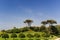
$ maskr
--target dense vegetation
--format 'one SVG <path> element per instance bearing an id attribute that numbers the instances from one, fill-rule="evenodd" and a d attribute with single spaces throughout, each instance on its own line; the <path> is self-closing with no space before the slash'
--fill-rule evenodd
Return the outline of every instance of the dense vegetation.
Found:
<path id="1" fill-rule="evenodd" d="M 28 26 L 23 28 L 18 28 L 14 27 L 13 29 L 5 30 L 1 30 L 2 34 L 1 32 L 0 37 L 4 38 L 5 40 L 9 38 L 9 37 L 12 38 L 13 38 L 13 40 L 15 40 L 15 38 L 19 37 L 20 38 L 31 38 L 29 40 L 34 40 L 32 38 L 41 38 L 41 36 L 45 38 L 46 39 L 43 40 L 49 40 L 47 39 L 46 38 L 47 38 L 51 36 L 51 37 L 55 36 L 60 37 L 60 25 L 53 25 L 58 23 L 54 20 L 50 20 L 44 21 L 41 22 L 42 25 L 40 27 L 32 26 L 31 27 L 31 23 L 34 21 L 30 20 L 26 20 L 23 22 L 28 24 Z M 23 34 L 26 32 L 28 34 Z M 46 26 L 49 25 L 48 27 Z M 41 39 L 36 39 L 39 40 Z M 20 39 L 22 40 L 24 39 Z M 33 33 L 32 34 L 32 32 L 33 32 Z M 10 34 L 12 35 L 9 35 Z M 18 34 L 20 35 L 17 35 Z"/>

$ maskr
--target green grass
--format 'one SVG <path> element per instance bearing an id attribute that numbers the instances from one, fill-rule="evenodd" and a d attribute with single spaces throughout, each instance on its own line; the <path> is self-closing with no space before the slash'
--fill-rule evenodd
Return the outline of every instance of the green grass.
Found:
<path id="1" fill-rule="evenodd" d="M 14 39 L 17 40 L 45 40 L 47 38 L 41 36 L 40 38 L 34 38 L 36 37 L 32 38 L 28 38 L 28 37 L 23 38 L 19 38 L 19 35 L 18 37 L 19 34 L 17 34 L 17 38 Z M 44 33 L 41 32 L 24 32 L 25 36 L 26 35 L 29 33 L 33 34 L 37 33 L 41 35 Z M 55 35 L 52 39 L 52 37 L 48 37 L 47 39 L 49 40 L 53 40 L 57 37 Z M 11 38 L 11 34 L 9 34 L 9 38 L 6 40 L 13 40 L 13 38 Z M 0 37 L 0 40 L 5 40 L 5 39 Z"/>
<path id="2" fill-rule="evenodd" d="M 45 40 L 45 38 L 15 38 L 15 40 Z M 6 40 L 13 40 L 13 38 L 9 38 Z M 5 39 L 0 37 L 0 40 L 5 40 Z M 46 39 L 51 40 L 55 40 L 51 38 L 52 39 L 48 38 Z"/>
<path id="3" fill-rule="evenodd" d="M 41 37 L 43 38 L 15 38 L 15 40 L 45 40 L 45 38 Z M 55 40 L 52 38 L 46 38 L 49 40 Z M 13 38 L 9 38 L 6 40 L 13 40 Z M 0 40 L 5 40 L 5 39 L 0 37 Z"/>

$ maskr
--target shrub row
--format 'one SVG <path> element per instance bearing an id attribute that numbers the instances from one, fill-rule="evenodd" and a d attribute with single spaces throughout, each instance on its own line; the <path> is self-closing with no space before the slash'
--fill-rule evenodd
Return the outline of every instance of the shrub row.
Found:
<path id="1" fill-rule="evenodd" d="M 19 36 L 19 38 L 23 38 L 27 37 L 30 38 L 35 37 L 39 38 L 40 36 L 40 34 L 36 33 L 34 35 L 32 34 L 28 34 L 26 35 L 22 33 L 20 33 Z M 11 36 L 11 38 L 16 38 L 18 36 L 14 33 L 12 33 Z M 7 34 L 2 34 L 2 38 L 6 38 L 5 37 L 9 38 L 9 35 Z"/>
<path id="2" fill-rule="evenodd" d="M 24 37 L 33 38 L 34 37 L 39 38 L 41 35 L 37 33 L 33 34 L 30 34 L 30 33 L 26 35 L 22 33 L 21 32 L 18 36 L 20 38 L 26 38 Z M 3 33 L 2 38 L 9 38 L 9 35 L 8 34 L 4 34 Z M 11 36 L 11 38 L 16 38 L 17 36 L 15 33 L 12 33 Z M 48 37 L 51 35 L 44 34 L 41 36 Z"/>

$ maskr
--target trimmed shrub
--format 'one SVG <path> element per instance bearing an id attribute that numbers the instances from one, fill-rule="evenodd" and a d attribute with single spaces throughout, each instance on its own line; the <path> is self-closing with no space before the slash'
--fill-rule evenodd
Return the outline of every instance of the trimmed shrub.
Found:
<path id="1" fill-rule="evenodd" d="M 34 37 L 39 38 L 40 36 L 37 32 L 36 34 L 35 32 Z"/>
<path id="2" fill-rule="evenodd" d="M 45 37 L 49 37 L 51 35 L 47 33 L 43 33 L 42 36 Z"/>
<path id="3" fill-rule="evenodd" d="M 11 33 L 11 38 L 14 38 L 12 39 L 15 40 L 13 39 L 18 37 L 17 36 L 14 32 L 12 35 Z"/>
<path id="4" fill-rule="evenodd" d="M 22 33 L 20 33 L 19 36 L 19 38 L 25 38 L 25 35 Z"/>
<path id="5" fill-rule="evenodd" d="M 5 39 L 10 37 L 9 36 L 8 34 L 4 34 L 3 33 L 2 38 L 6 38 L 4 39 L 7 40 Z"/>
<path id="6" fill-rule="evenodd" d="M 27 37 L 30 38 L 35 37 L 31 34 L 27 34 Z"/>

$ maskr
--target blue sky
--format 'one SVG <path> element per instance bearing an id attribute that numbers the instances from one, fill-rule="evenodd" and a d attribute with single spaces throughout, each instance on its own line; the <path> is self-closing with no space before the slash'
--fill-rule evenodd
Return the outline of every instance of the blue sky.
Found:
<path id="1" fill-rule="evenodd" d="M 15 27 L 13 26 L 20 27 L 27 26 L 22 22 L 27 19 L 32 19 L 34 21 L 32 25 L 34 25 L 39 26 L 41 21 L 43 20 L 52 19 L 56 20 L 58 23 L 59 25 L 60 21 L 60 0 L 0 0 L 0 30 L 5 29 L 9 29 Z"/>

